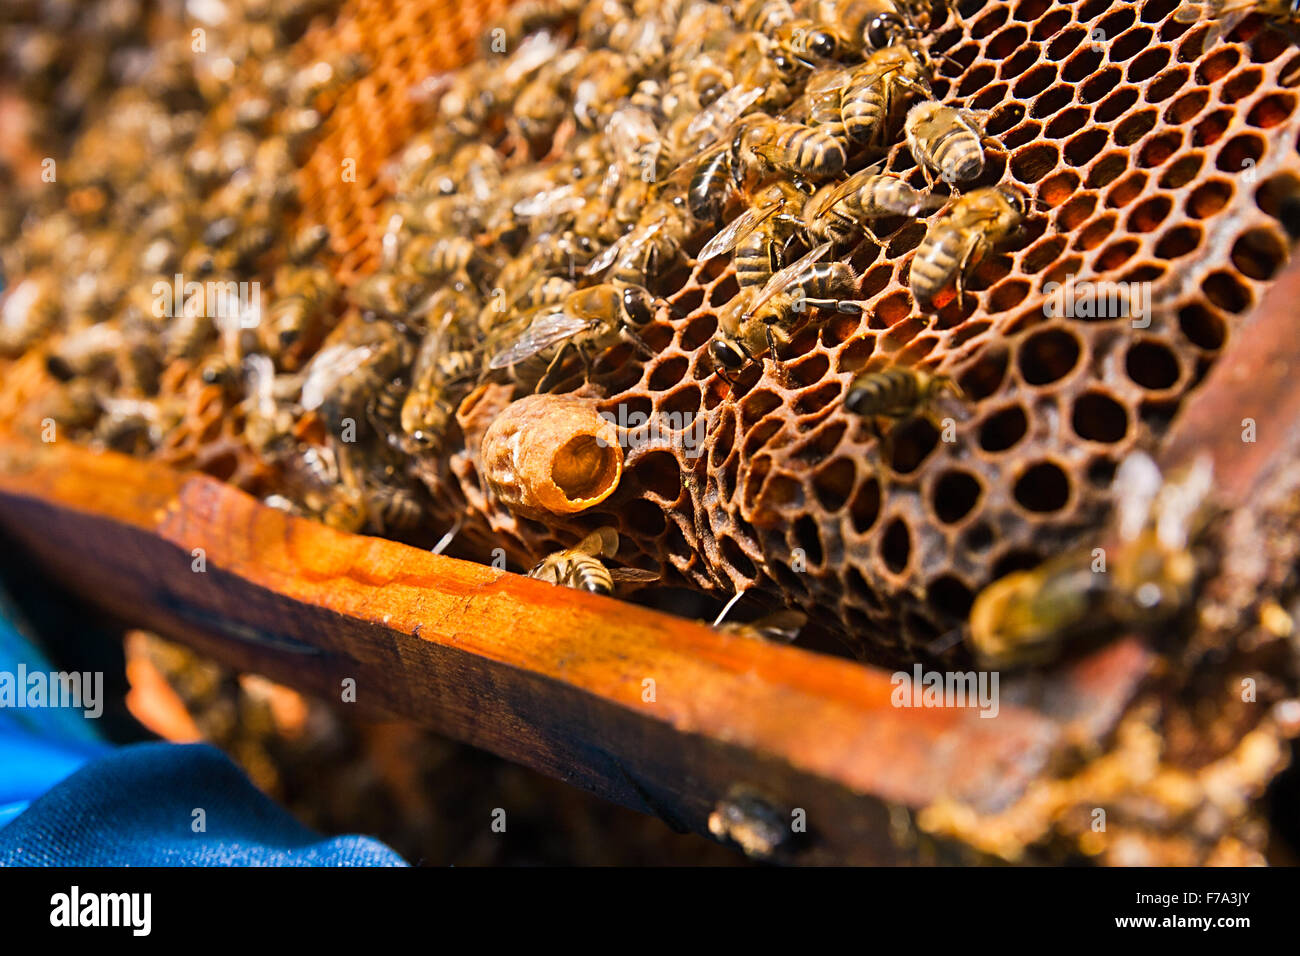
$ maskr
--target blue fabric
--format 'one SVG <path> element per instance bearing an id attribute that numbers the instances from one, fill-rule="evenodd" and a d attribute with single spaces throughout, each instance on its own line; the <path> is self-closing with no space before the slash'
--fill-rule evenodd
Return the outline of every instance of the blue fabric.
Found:
<path id="1" fill-rule="evenodd" d="M 405 861 L 381 843 L 358 835 L 324 839 L 305 828 L 262 794 L 223 754 L 209 746 L 148 743 L 123 747 L 84 766 L 41 797 L 0 831 L 0 866 L 163 866 L 174 865 L 297 866 L 403 866 Z M 206 832 L 194 832 L 200 809 Z"/>

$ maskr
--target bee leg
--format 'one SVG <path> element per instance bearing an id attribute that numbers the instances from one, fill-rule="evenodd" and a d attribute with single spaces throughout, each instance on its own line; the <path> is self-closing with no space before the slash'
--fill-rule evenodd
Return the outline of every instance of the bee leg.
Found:
<path id="1" fill-rule="evenodd" d="M 625 326 L 620 329 L 620 335 L 632 343 L 635 349 L 639 352 L 646 358 L 653 358 L 655 354 L 648 344 L 644 340 L 641 336 L 631 329 Z"/>
<path id="2" fill-rule="evenodd" d="M 562 368 L 565 354 L 572 343 L 566 341 L 557 352 L 547 367 L 545 372 L 535 388 L 534 392 L 539 394 L 549 389 L 551 385 L 555 384 L 551 379 L 552 374 Z"/>
<path id="3" fill-rule="evenodd" d="M 965 309 L 965 275 L 972 263 L 982 258 L 987 248 L 987 244 L 982 237 L 975 237 L 967 246 L 959 263 L 956 278 L 956 288 L 959 308 Z"/>

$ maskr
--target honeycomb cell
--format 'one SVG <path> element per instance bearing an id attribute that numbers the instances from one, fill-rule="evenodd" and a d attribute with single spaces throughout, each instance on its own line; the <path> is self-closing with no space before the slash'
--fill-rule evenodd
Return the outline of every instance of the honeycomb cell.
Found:
<path id="1" fill-rule="evenodd" d="M 1148 86 L 1145 96 L 1146 101 L 1152 103 L 1162 102 L 1185 87 L 1191 74 L 1190 69 L 1185 66 L 1176 66 L 1158 77 Z"/>
<path id="2" fill-rule="evenodd" d="M 989 396 L 998 390 L 1005 378 L 1009 363 L 1010 353 L 1004 348 L 996 347 L 982 351 L 976 359 L 967 366 L 958 378 L 961 389 L 971 400 L 978 401 Z"/>
<path id="3" fill-rule="evenodd" d="M 1010 170 L 1015 179 L 1028 185 L 1034 183 L 1056 168 L 1059 160 L 1059 153 L 1055 146 L 1048 143 L 1039 143 L 1019 150 L 1011 159 Z"/>
<path id="4" fill-rule="evenodd" d="M 675 503 L 681 495 L 683 491 L 679 467 L 675 456 L 666 451 L 651 451 L 637 457 L 628 463 L 628 469 L 647 492 L 658 497 L 666 503 Z"/>
<path id="5" fill-rule="evenodd" d="M 1128 167 L 1128 152 L 1117 151 L 1108 153 L 1097 161 L 1091 168 L 1085 183 L 1086 188 L 1097 189 L 1104 187 L 1120 176 Z"/>
<path id="6" fill-rule="evenodd" d="M 1114 62 L 1123 62 L 1132 58 L 1149 46 L 1154 35 L 1154 30 L 1148 27 L 1142 26 L 1129 31 L 1116 39 L 1108 47 L 1109 58 Z"/>
<path id="7" fill-rule="evenodd" d="M 1064 80 L 1071 83 L 1078 83 L 1095 73 L 1103 61 L 1103 55 L 1099 47 L 1085 46 L 1069 57 L 1064 63 L 1061 75 Z"/>
<path id="8" fill-rule="evenodd" d="M 1233 313 L 1244 313 L 1253 303 L 1253 296 L 1249 288 L 1234 275 L 1226 271 L 1216 270 L 1208 275 L 1201 283 L 1201 287 L 1209 301 L 1220 308 Z"/>
<path id="9" fill-rule="evenodd" d="M 1145 23 L 1156 23 L 1164 21 L 1184 0 L 1147 0 L 1141 5 L 1140 20 Z"/>
<path id="10" fill-rule="evenodd" d="M 1029 31 L 1024 27 L 1017 24 L 1002 31 L 986 45 L 985 56 L 994 59 L 1002 59 L 1010 55 L 1024 45 L 1029 38 Z"/>
<path id="11" fill-rule="evenodd" d="M 1205 219 L 1218 213 L 1227 205 L 1233 194 L 1233 188 L 1230 182 L 1216 179 L 1205 182 L 1198 186 L 1188 195 L 1185 206 L 1188 214 L 1197 219 Z"/>
<path id="12" fill-rule="evenodd" d="M 1198 175 L 1204 164 L 1204 156 L 1198 153 L 1194 153 L 1176 160 L 1161 175 L 1159 186 L 1166 189 L 1178 189 L 1188 184 Z"/>
<path id="13" fill-rule="evenodd" d="M 1273 278 L 1288 258 L 1288 252 L 1286 246 L 1277 234 L 1268 229 L 1259 228 L 1250 230 L 1240 236 L 1233 245 L 1230 258 L 1234 266 L 1244 275 L 1256 280 L 1265 281 Z"/>
<path id="14" fill-rule="evenodd" d="M 1022 76 L 1012 87 L 1012 93 L 1016 99 L 1025 100 L 1036 96 L 1045 91 L 1056 80 L 1057 72 L 1054 66 L 1047 64 L 1040 64 Z M 1004 70 L 1002 75 L 1004 79 L 1009 79 L 1011 75 Z M 1037 51 L 1027 51 L 1036 59 Z"/>
<path id="15" fill-rule="evenodd" d="M 1098 128 L 1088 130 L 1077 135 L 1067 143 L 1064 149 L 1064 158 L 1070 165 L 1078 167 L 1084 165 L 1098 155 L 1107 142 L 1108 135 L 1106 130 Z"/>
<path id="16" fill-rule="evenodd" d="M 1055 174 L 1042 181 L 1038 188 L 1038 197 L 1041 202 L 1050 207 L 1059 206 L 1072 196 L 1078 188 L 1080 183 L 1079 175 L 1070 169 Z"/>
<path id="17" fill-rule="evenodd" d="M 1137 101 L 1139 97 L 1139 91 L 1134 87 L 1127 86 L 1119 89 L 1097 105 L 1093 117 L 1099 123 L 1110 123 L 1126 113 Z"/>
<path id="18" fill-rule="evenodd" d="M 1061 61 L 1074 51 L 1088 36 L 1088 30 L 1078 26 L 1074 26 L 1061 32 L 1046 45 L 1044 52 L 1046 58 L 1053 61 Z"/>
<path id="19" fill-rule="evenodd" d="M 1257 68 L 1248 68 L 1238 72 L 1229 79 L 1221 88 L 1219 97 L 1222 102 L 1229 104 L 1234 103 L 1253 93 L 1259 86 L 1263 78 L 1263 72 Z"/>
<path id="20" fill-rule="evenodd" d="M 1089 111 L 1081 106 L 1059 112 L 1044 128 L 1045 135 L 1053 139 L 1062 139 L 1079 131 L 1087 122 L 1089 118 Z"/>
<path id="21" fill-rule="evenodd" d="M 1058 8 L 1037 20 L 1034 26 L 1032 35 L 1035 40 L 1045 40 L 1061 32 L 1071 19 L 1070 10 Z"/>
<path id="22" fill-rule="evenodd" d="M 1161 225 L 1173 209 L 1173 200 L 1169 197 L 1162 195 L 1157 195 L 1140 203 L 1132 209 L 1126 220 L 1125 226 L 1130 232 L 1145 233 L 1153 231 Z"/>
<path id="23" fill-rule="evenodd" d="M 1156 255 L 1164 259 L 1176 259 L 1194 252 L 1200 245 L 1203 235 L 1201 228 L 1193 224 L 1176 226 L 1166 232 L 1160 239 L 1154 249 Z"/>
<path id="24" fill-rule="evenodd" d="M 1164 121 L 1168 123 L 1178 125 L 1189 122 L 1203 110 L 1209 100 L 1209 90 L 1202 88 L 1196 88 L 1180 96 L 1167 107 L 1163 117 Z"/>
<path id="25" fill-rule="evenodd" d="M 1261 97 L 1247 113 L 1246 120 L 1248 124 L 1257 128 L 1268 129 L 1283 123 L 1294 113 L 1296 106 L 1296 98 L 1294 94 L 1287 92 L 1271 94 Z"/>
<path id="26" fill-rule="evenodd" d="M 846 505 L 856 483 L 858 468 L 852 460 L 847 458 L 838 458 L 817 469 L 813 474 L 813 491 L 822 509 L 829 513 L 836 513 Z"/>
<path id="27" fill-rule="evenodd" d="M 906 570 L 912 552 L 911 534 L 905 519 L 900 516 L 892 519 L 888 524 L 881 538 L 880 547 L 881 558 L 886 568 L 897 576 Z"/>
<path id="28" fill-rule="evenodd" d="M 1018 366 L 1022 379 L 1028 384 L 1040 386 L 1057 382 L 1071 373 L 1077 367 L 1081 353 L 1080 339 L 1073 330 L 1059 326 L 1039 330 L 1031 334 L 1021 342 L 1017 351 Z"/>
<path id="29" fill-rule="evenodd" d="M 1130 146 L 1137 142 L 1155 127 L 1158 117 L 1157 111 L 1152 107 L 1127 116 L 1117 124 L 1113 136 L 1115 143 L 1120 146 Z"/>
<path id="30" fill-rule="evenodd" d="M 1090 224 L 1078 234 L 1073 245 L 1074 250 L 1083 251 L 1093 249 L 1106 240 L 1113 232 L 1117 224 L 1117 216 L 1112 213 L 1108 213 Z M 1095 198 L 1088 196 L 1088 201 L 1095 203 Z"/>
<path id="31" fill-rule="evenodd" d="M 879 518 L 882 500 L 880 482 L 875 476 L 869 476 L 859 486 L 850 504 L 850 517 L 854 530 L 859 534 L 866 534 L 876 523 Z"/>
<path id="32" fill-rule="evenodd" d="M 996 74 L 994 67 L 988 64 L 981 64 L 971 68 L 965 75 L 957 89 L 957 96 L 967 98 L 991 85 Z"/>
<path id="33" fill-rule="evenodd" d="M 1196 70 L 1196 78 L 1198 83 L 1208 85 L 1225 76 L 1240 62 L 1240 54 L 1235 47 L 1225 47 L 1201 61 Z"/>
<path id="34" fill-rule="evenodd" d="M 1181 308 L 1178 315 L 1180 331 L 1196 347 L 1209 351 L 1217 351 L 1222 347 L 1227 336 L 1227 327 L 1225 321 L 1215 312 L 1198 303 Z"/>
<path id="35" fill-rule="evenodd" d="M 1125 371 L 1129 378 L 1142 388 L 1152 391 L 1162 391 L 1172 388 L 1181 378 L 1180 363 L 1175 353 L 1163 342 L 1151 339 L 1144 339 L 1133 343 L 1128 349 L 1125 356 Z"/>
<path id="36" fill-rule="evenodd" d="M 1225 108 L 1215 110 L 1200 120 L 1194 127 L 1192 141 L 1195 146 L 1202 147 L 1211 145 L 1220 139 L 1233 120 L 1233 111 Z"/>
<path id="37" fill-rule="evenodd" d="M 688 362 L 685 356 L 678 355 L 665 359 L 655 366 L 651 372 L 648 381 L 648 386 L 655 391 L 666 391 L 684 378 L 687 372 Z"/>
<path id="38" fill-rule="evenodd" d="M 1089 391 L 1079 396 L 1074 403 L 1071 420 L 1074 432 L 1082 439 L 1102 443 L 1115 443 L 1123 440 L 1127 434 L 1129 425 L 1127 411 L 1121 403 L 1108 394 L 1098 391 Z"/>
<path id="39" fill-rule="evenodd" d="M 1141 195 L 1147 184 L 1148 175 L 1140 171 L 1135 171 L 1114 184 L 1106 193 L 1106 203 L 1108 207 L 1115 208 L 1125 206 Z"/>
<path id="40" fill-rule="evenodd" d="M 980 447 L 985 451 L 991 453 L 1002 453 L 1016 446 L 1025 436 L 1028 430 L 1028 418 L 1023 408 L 1017 403 L 994 412 L 986 418 L 980 428 L 978 440 Z"/>
<path id="41" fill-rule="evenodd" d="M 1015 6 L 1013 14 L 1014 19 L 1024 22 L 1030 22 L 1040 19 L 1053 5 L 1052 0 L 1023 0 Z"/>
<path id="42" fill-rule="evenodd" d="M 1151 137 L 1143 145 L 1138 153 L 1138 165 L 1144 168 L 1150 168 L 1158 166 L 1169 160 L 1178 151 L 1182 144 L 1182 134 L 1176 130 L 1170 130 Z"/>
<path id="43" fill-rule="evenodd" d="M 1054 461 L 1042 461 L 1030 465 L 1022 471 L 1013 488 L 1013 496 L 1016 502 L 1028 511 L 1041 514 L 1053 513 L 1064 509 L 1069 502 L 1071 493 L 1071 482 L 1065 470 Z"/>
<path id="44" fill-rule="evenodd" d="M 931 508 L 940 522 L 951 525 L 960 522 L 977 508 L 983 493 L 982 485 L 976 476 L 965 470 L 953 469 L 944 472 L 934 484 L 931 496 Z"/>
<path id="45" fill-rule="evenodd" d="M 1126 76 L 1129 82 L 1138 83 L 1152 78 L 1168 65 L 1171 58 L 1171 52 L 1166 48 L 1161 47 L 1147 50 L 1136 57 L 1129 65 Z"/>
<path id="46" fill-rule="evenodd" d="M 1074 89 L 1067 84 L 1058 84 L 1047 89 L 1034 100 L 1029 111 L 1029 116 L 1039 119 L 1048 118 L 1053 116 L 1070 103 L 1074 96 Z"/>
<path id="47" fill-rule="evenodd" d="M 894 424 L 889 434 L 887 443 L 887 456 L 890 468 L 898 475 L 909 475 L 916 472 L 937 447 L 940 436 L 934 425 L 924 417 L 916 417 Z"/>
<path id="48" fill-rule="evenodd" d="M 1216 158 L 1216 167 L 1222 171 L 1230 173 L 1242 172 L 1256 168 L 1265 151 L 1265 142 L 1256 134 L 1243 134 L 1234 137 L 1223 144 Z"/>
<path id="49" fill-rule="evenodd" d="M 1004 7 L 998 6 L 987 10 L 970 24 L 969 31 L 971 38 L 978 40 L 988 37 L 1005 24 L 1009 16 L 1009 10 Z M 997 58 L 1005 57 L 1011 50 L 1006 50 L 999 54 L 989 54 Z M 1018 27 L 1024 36 L 1028 35 L 1027 29 L 1023 27 Z"/>
<path id="50" fill-rule="evenodd" d="M 1102 42 L 1110 42 L 1117 38 L 1135 24 L 1137 19 L 1136 12 L 1131 4 L 1122 4 L 1117 8 L 1109 11 L 1096 23 L 1091 32 L 1092 36 Z M 1080 17 L 1081 21 L 1087 19 L 1081 10 Z"/>
<path id="51" fill-rule="evenodd" d="M 934 579 L 927 591 L 926 601 L 937 615 L 955 621 L 963 620 L 968 616 L 974 601 L 974 592 L 958 578 L 948 575 L 942 575 Z"/>
<path id="52" fill-rule="evenodd" d="M 1067 241 L 1064 236 L 1055 235 L 1040 242 L 1026 251 L 1021 261 L 1021 270 L 1028 274 L 1034 274 L 1040 272 L 1056 260 L 1066 247 Z"/>

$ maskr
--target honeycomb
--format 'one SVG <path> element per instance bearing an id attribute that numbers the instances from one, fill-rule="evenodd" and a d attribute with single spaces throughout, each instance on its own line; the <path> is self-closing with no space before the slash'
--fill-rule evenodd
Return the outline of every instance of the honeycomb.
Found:
<path id="1" fill-rule="evenodd" d="M 1155 450 L 1174 415 L 1289 256 L 1289 242 L 1276 217 L 1281 194 L 1300 180 L 1296 93 L 1284 84 L 1300 60 L 1286 37 L 1255 15 L 1207 47 L 1208 25 L 1173 20 L 1178 1 L 965 0 L 934 6 L 925 42 L 936 62 L 935 98 L 989 114 L 988 134 L 1000 142 L 971 188 L 1008 181 L 1026 188 L 1035 205 L 1021 230 L 972 272 L 964 302 L 949 293 L 922 311 L 907 290 L 910 257 L 925 234 L 925 220 L 890 220 L 852 251 L 864 315 L 815 315 L 774 362 L 755 363 L 730 384 L 717 375 L 707 349 L 720 310 L 738 291 L 730 258 L 695 263 L 656 286 L 672 310 L 644 332 L 652 359 L 620 346 L 598 357 L 589 381 L 571 375 L 556 388 L 578 388 L 616 419 L 664 413 L 703 420 L 703 455 L 691 454 L 695 436 L 677 432 L 650 444 L 628 435 L 624 477 L 616 493 L 591 513 L 542 521 L 516 517 L 484 493 L 471 434 L 462 449 L 417 468 L 428 495 L 425 523 L 436 532 L 459 528 L 452 552 L 485 560 L 498 547 L 523 568 L 602 524 L 620 529 L 620 562 L 662 572 L 665 582 L 725 596 L 744 590 L 808 610 L 816 622 L 842 634 L 863 657 L 886 662 L 926 656 L 965 619 L 978 590 L 1075 542 L 1108 514 L 1116 465 L 1132 450 Z M 342 284 L 347 287 L 377 268 L 385 201 L 395 187 L 386 161 L 428 123 L 427 80 L 469 56 L 471 37 L 505 5 L 348 0 L 336 20 L 315 25 L 300 42 L 309 49 L 358 48 L 371 59 L 371 74 L 342 93 L 299 180 L 303 220 L 330 224 Z M 896 363 L 916 365 L 955 378 L 965 397 L 939 401 L 939 418 L 900 421 L 884 440 L 841 405 L 853 377 Z M 198 399 L 203 426 L 175 440 L 172 458 L 266 491 L 239 446 L 239 423 Z M 1139 283 L 1151 291 L 1150 325 L 1136 329 L 1127 318 L 1054 317 L 1055 288 L 1073 277 L 1079 283 Z M 925 181 L 901 143 L 885 164 L 919 188 Z M 356 158 L 359 181 L 340 185 L 340 165 Z M 694 236 L 686 251 L 697 254 L 709 231 Z"/>

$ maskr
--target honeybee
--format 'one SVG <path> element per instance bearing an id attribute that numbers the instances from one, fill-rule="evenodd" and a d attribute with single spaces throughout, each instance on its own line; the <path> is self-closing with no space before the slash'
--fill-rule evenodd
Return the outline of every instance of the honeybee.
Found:
<path id="1" fill-rule="evenodd" d="M 891 0 L 819 0 L 814 5 L 814 16 L 819 22 L 837 24 L 837 32 L 851 52 L 861 52 L 865 46 L 877 50 L 898 42 L 905 37 L 916 37 L 920 31 L 908 9 L 902 8 Z"/>
<path id="2" fill-rule="evenodd" d="M 894 175 L 880 172 L 874 165 L 859 171 L 841 182 L 826 184 L 816 191 L 804 204 L 801 215 L 804 228 L 809 235 L 817 239 L 841 245 L 851 240 L 857 230 L 862 230 L 874 243 L 883 244 L 868 225 L 874 219 L 894 215 L 914 216 L 937 207 L 943 201 L 920 193 L 904 180 Z"/>
<path id="3" fill-rule="evenodd" d="M 765 285 L 779 266 L 783 248 L 793 235 L 810 189 L 804 184 L 789 180 L 780 180 L 763 190 L 757 201 L 708 241 L 697 258 L 702 262 L 736 248 L 737 281 L 743 287 Z"/>
<path id="4" fill-rule="evenodd" d="M 330 239 L 330 232 L 328 227 L 322 224 L 307 224 L 298 230 L 291 240 L 287 250 L 287 256 L 290 262 L 299 265 L 306 265 L 322 251 Z"/>
<path id="5" fill-rule="evenodd" d="M 437 237 L 421 234 L 412 238 L 403 253 L 403 262 L 416 274 L 429 279 L 445 278 L 461 272 L 481 288 L 494 269 L 492 265 L 472 240 L 459 236 L 447 236 Z"/>
<path id="6" fill-rule="evenodd" d="M 818 261 L 831 247 L 829 241 L 814 249 L 799 260 L 775 274 L 763 289 L 743 288 L 718 314 L 718 328 L 709 344 L 710 353 L 718 370 L 724 377 L 740 371 L 766 351 L 771 351 L 774 357 L 779 347 L 788 343 L 790 336 L 809 307 L 824 308 L 846 313 L 861 313 L 861 306 L 849 298 L 856 293 L 857 278 L 848 264 L 841 262 L 822 263 Z"/>
<path id="7" fill-rule="evenodd" d="M 994 582 L 978 594 L 971 611 L 967 642 L 983 667 L 1007 667 L 1048 661 L 1069 639 L 1122 628 L 1148 628 L 1169 621 L 1191 603 L 1199 565 L 1192 547 L 1215 513 L 1209 500 L 1214 477 L 1209 457 L 1202 457 L 1166 481 L 1153 461 L 1140 451 L 1122 461 L 1114 482 L 1117 506 L 1116 545 L 1108 550 L 1107 566 L 1096 565 L 1095 549 L 1081 548 L 1058 556 L 1032 570 L 1013 573 Z"/>
<path id="8" fill-rule="evenodd" d="M 963 394 L 958 384 L 949 378 L 920 369 L 892 366 L 882 370 L 861 375 L 854 379 L 844 399 L 844 407 L 858 416 L 873 421 L 882 417 L 897 420 L 911 417 L 922 413 L 941 395 L 947 393 L 961 399 Z"/>
<path id="9" fill-rule="evenodd" d="M 982 121 L 972 112 L 928 100 L 917 104 L 908 111 L 904 124 L 906 142 L 927 180 L 933 185 L 935 174 L 948 183 L 967 181 L 980 175 L 984 168 L 983 135 Z"/>
<path id="10" fill-rule="evenodd" d="M 907 45 L 897 44 L 876 51 L 862 64 L 851 70 L 842 86 L 839 105 L 846 134 L 854 141 L 884 145 L 903 98 L 908 94 L 928 97 L 932 95 L 928 76 L 920 61 Z"/>
<path id="11" fill-rule="evenodd" d="M 259 331 L 259 336 L 264 349 L 271 355 L 281 356 L 312 331 L 312 325 L 320 316 L 322 309 L 337 293 L 337 285 L 330 270 L 322 266 L 287 266 L 277 271 L 274 282 L 277 297 Z"/>
<path id="12" fill-rule="evenodd" d="M 307 511 L 331 528 L 349 533 L 359 532 L 365 525 L 369 515 L 364 494 L 348 460 L 342 458 L 332 446 L 309 446 L 283 451 L 278 457 L 289 479 L 298 489 L 303 504 Z"/>
<path id="13" fill-rule="evenodd" d="M 807 622 L 807 615 L 795 610 L 787 609 L 765 615 L 749 623 L 727 622 L 716 625 L 719 630 L 730 635 L 776 643 L 793 643 Z"/>
<path id="14" fill-rule="evenodd" d="M 608 281 L 627 285 L 646 285 L 665 272 L 682 256 L 682 245 L 693 231 L 693 221 L 685 194 L 658 198 L 645 210 L 634 229 L 623 236 L 591 261 L 583 270 L 585 275 L 595 275 L 609 268 Z"/>
<path id="15" fill-rule="evenodd" d="M 368 326 L 365 341 L 356 345 L 340 343 L 326 347 L 316 354 L 307 366 L 302 380 L 300 404 L 305 411 L 320 409 L 321 416 L 332 432 L 339 432 L 349 417 L 355 421 L 369 404 L 371 396 L 377 393 L 410 363 L 410 345 L 403 333 L 386 323 L 374 323 Z"/>
<path id="16" fill-rule="evenodd" d="M 453 402 L 456 396 L 456 385 L 470 381 L 478 371 L 478 358 L 476 353 L 466 350 L 447 351 L 445 347 L 448 340 L 445 326 L 430 330 L 422 342 L 412 371 L 412 384 L 401 405 L 399 419 L 403 434 L 418 448 L 425 451 L 436 450 L 440 445 L 454 417 Z"/>
<path id="17" fill-rule="evenodd" d="M 205 384 L 220 386 L 225 392 L 232 393 L 236 391 L 241 382 L 241 373 L 238 363 L 222 352 L 217 352 L 205 358 L 199 368 L 199 377 Z"/>
<path id="18" fill-rule="evenodd" d="M 50 332 L 62 319 L 63 309 L 58 292 L 58 286 L 48 275 L 27 277 L 7 290 L 0 305 L 0 354 L 17 355 Z"/>
<path id="19" fill-rule="evenodd" d="M 367 487 L 366 494 L 367 509 L 373 522 L 381 533 L 388 530 L 407 531 L 418 526 L 423 516 L 423 509 L 417 497 L 409 488 L 383 482 L 374 482 Z"/>
<path id="20" fill-rule="evenodd" d="M 116 351 L 124 347 L 125 337 L 121 328 L 109 323 L 97 323 L 68 334 L 62 338 L 46 357 L 46 369 L 58 379 L 65 381 L 88 375 L 109 362 Z"/>
<path id="21" fill-rule="evenodd" d="M 572 548 L 555 552 L 543 559 L 528 572 L 527 576 L 556 585 L 607 595 L 613 593 L 615 582 L 651 582 L 659 579 L 658 573 L 635 569 L 608 569 L 602 560 L 615 557 L 619 546 L 619 534 L 613 527 L 603 527 L 588 535 Z"/>
<path id="22" fill-rule="evenodd" d="M 811 179 L 831 178 L 842 172 L 846 161 L 846 152 L 843 144 L 826 129 L 777 120 L 765 114 L 752 114 L 742 120 L 733 140 L 733 167 L 737 172 L 754 171 L 761 175 L 768 170 L 777 169 Z"/>
<path id="23" fill-rule="evenodd" d="M 797 16 L 793 7 L 787 0 L 747 0 L 737 11 L 736 21 L 749 30 L 764 34 L 770 34 L 782 25 L 795 20 Z"/>
<path id="24" fill-rule="evenodd" d="M 973 191 L 956 199 L 948 210 L 932 223 L 912 258 L 909 280 L 911 292 L 918 304 L 928 305 L 955 275 L 958 300 L 964 301 L 964 283 L 966 274 L 979 263 L 995 244 L 1007 238 L 1022 221 L 1028 210 L 1028 197 L 1016 187 L 1003 185 Z"/>
<path id="25" fill-rule="evenodd" d="M 352 301 L 364 311 L 392 318 L 404 318 L 426 293 L 424 284 L 416 278 L 396 273 L 386 272 L 366 277 L 354 286 L 351 293 Z"/>
<path id="26" fill-rule="evenodd" d="M 492 355 L 488 364 L 488 370 L 505 369 L 546 353 L 559 344 L 538 387 L 542 388 L 567 347 L 575 349 L 589 370 L 588 350 L 599 352 L 613 345 L 620 338 L 629 340 L 647 355 L 652 354 L 635 330 L 650 323 L 655 313 L 656 302 L 643 287 L 611 282 L 579 290 L 569 295 L 562 303 L 525 313 L 528 323 L 526 330 L 506 347 Z"/>

